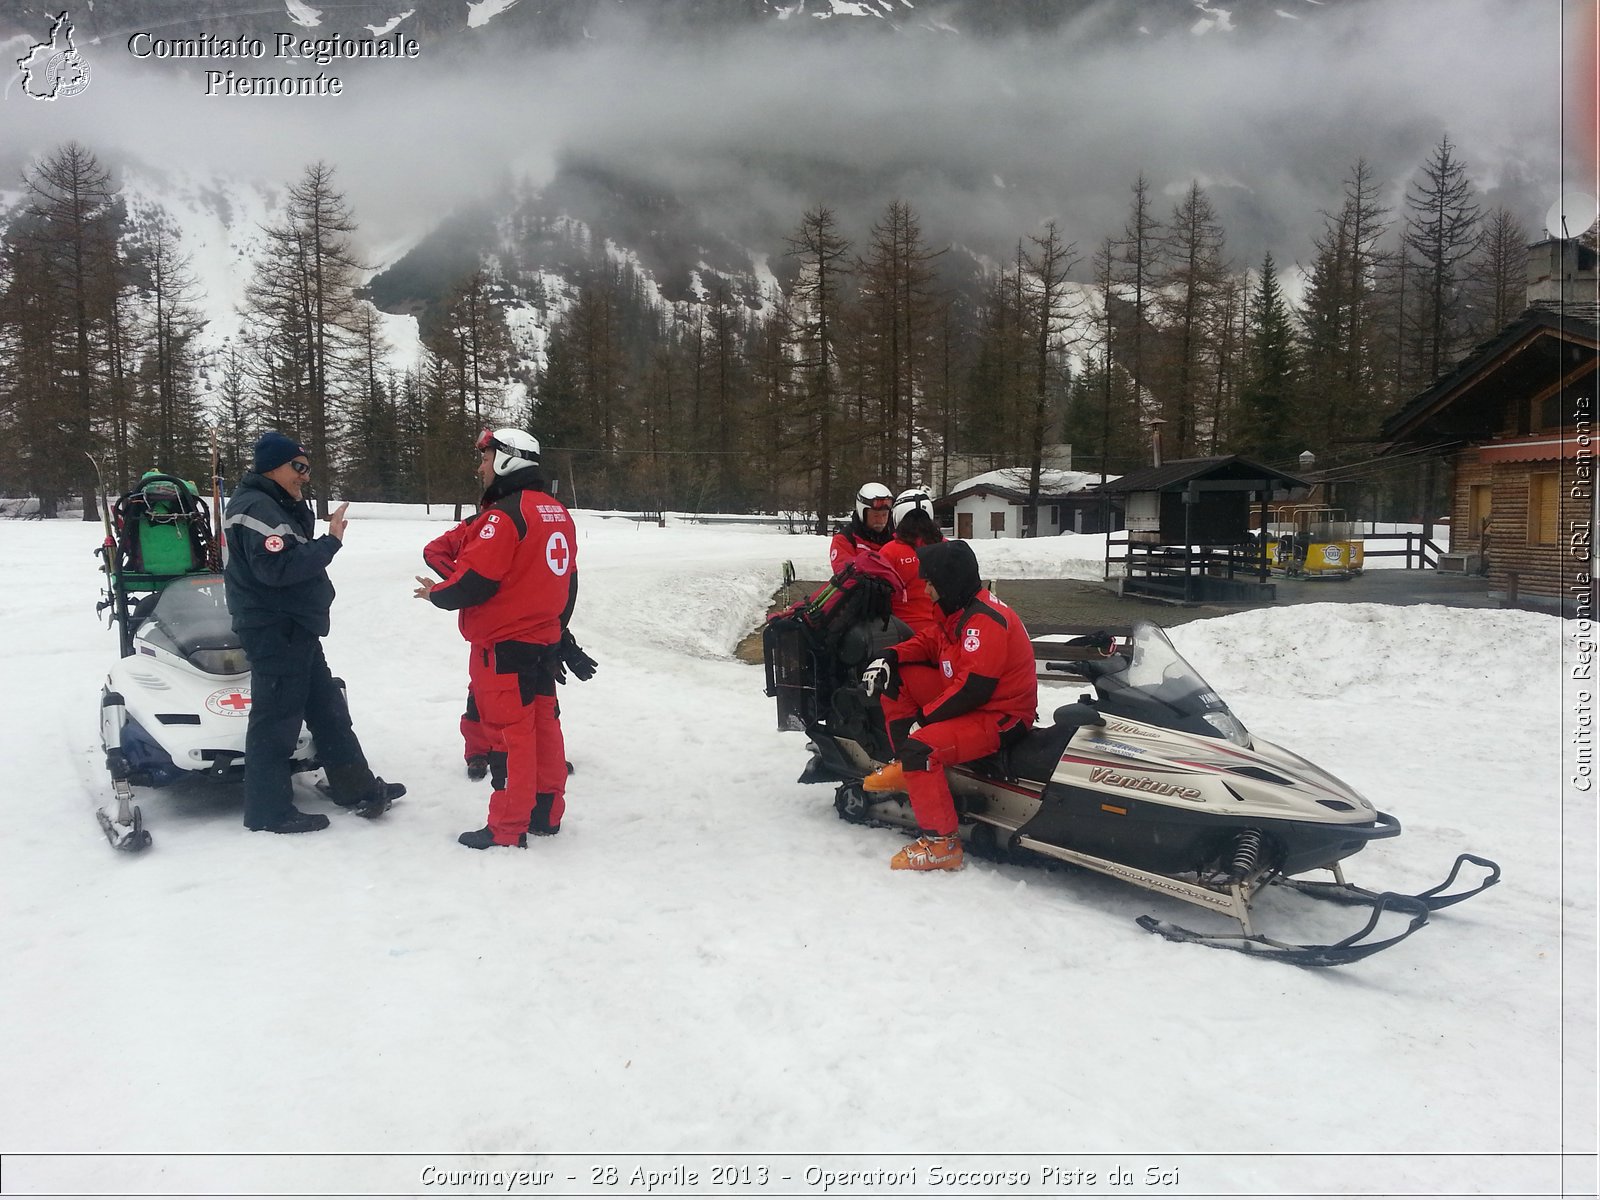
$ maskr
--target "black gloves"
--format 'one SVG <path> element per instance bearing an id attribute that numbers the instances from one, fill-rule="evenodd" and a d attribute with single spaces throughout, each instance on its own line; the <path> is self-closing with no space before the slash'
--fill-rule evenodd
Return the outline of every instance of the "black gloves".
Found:
<path id="1" fill-rule="evenodd" d="M 598 665 L 596 661 L 581 648 L 569 630 L 563 630 L 562 638 L 558 648 L 561 663 L 580 681 L 586 681 L 593 677 Z M 557 675 L 558 682 L 564 682 L 564 671 Z"/>

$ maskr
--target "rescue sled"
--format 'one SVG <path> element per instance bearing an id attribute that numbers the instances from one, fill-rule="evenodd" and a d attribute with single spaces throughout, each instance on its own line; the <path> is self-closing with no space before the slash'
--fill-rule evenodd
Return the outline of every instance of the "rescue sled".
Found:
<path id="1" fill-rule="evenodd" d="M 947 771 L 967 846 L 982 855 L 1069 863 L 1230 918 L 1237 931 L 1208 934 L 1144 915 L 1137 924 L 1170 940 L 1195 942 L 1308 966 L 1347 964 L 1397 944 L 1425 925 L 1431 913 L 1475 895 L 1499 881 L 1499 867 L 1488 859 L 1461 853 L 1443 883 L 1416 895 L 1366 890 L 1347 881 L 1341 864 L 1373 842 L 1398 837 L 1401 824 L 1351 787 L 1309 761 L 1250 732 L 1156 625 L 1141 621 L 1122 637 L 1099 633 L 1072 638 L 1048 652 L 1041 674 L 1089 689 L 1053 712 L 1053 719 L 994 756 Z M 768 622 L 764 640 L 767 694 L 776 699 L 779 729 L 806 732 L 811 756 L 800 781 L 835 783 L 835 809 L 845 821 L 915 826 L 907 796 L 866 793 L 860 781 L 891 757 L 880 708 L 855 682 L 863 665 L 910 632 L 892 621 L 863 622 L 842 638 L 822 639 L 796 614 Z M 1327 944 L 1295 944 L 1256 931 L 1256 903 L 1274 887 L 1366 910 L 1367 922 L 1348 936 Z M 1476 882 L 1451 890 L 1468 867 L 1482 871 Z M 1312 871 L 1326 871 L 1331 879 L 1301 879 Z"/>

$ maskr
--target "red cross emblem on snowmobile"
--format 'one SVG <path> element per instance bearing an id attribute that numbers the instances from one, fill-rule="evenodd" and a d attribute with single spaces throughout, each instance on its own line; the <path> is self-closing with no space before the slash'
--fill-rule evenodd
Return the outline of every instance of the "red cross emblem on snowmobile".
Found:
<path id="1" fill-rule="evenodd" d="M 552 572 L 558 576 L 563 576 L 567 571 L 570 561 L 570 551 L 564 533 L 560 531 L 553 532 L 547 542 L 545 557 Z"/>
<path id="2" fill-rule="evenodd" d="M 251 704 L 251 697 L 248 689 L 222 689 L 208 696 L 205 703 L 208 710 L 220 715 L 231 716 L 241 716 L 247 713 Z"/>

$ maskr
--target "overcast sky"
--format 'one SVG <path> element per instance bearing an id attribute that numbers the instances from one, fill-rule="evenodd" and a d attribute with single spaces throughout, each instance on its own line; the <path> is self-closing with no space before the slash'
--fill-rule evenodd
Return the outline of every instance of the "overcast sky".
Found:
<path id="1" fill-rule="evenodd" d="M 161 69 L 131 59 L 123 45 L 83 46 L 94 75 L 83 94 L 46 103 L 22 96 L 13 76 L 1 105 L 0 187 L 14 186 L 18 154 L 45 151 L 74 136 L 100 152 L 284 183 L 318 157 L 334 164 L 366 234 L 375 244 L 406 238 L 510 170 L 539 184 L 571 153 L 654 179 L 722 210 L 735 230 L 793 227 L 805 207 L 824 201 L 865 220 L 897 195 L 912 202 L 929 237 L 999 252 L 1053 217 L 1085 255 L 1122 226 L 1134 177 L 1146 174 L 1163 216 L 1193 177 L 1207 185 L 1225 221 L 1231 253 L 1248 264 L 1270 248 L 1282 263 L 1304 258 L 1318 210 L 1337 206 L 1340 181 L 1358 155 L 1393 185 L 1390 202 L 1445 133 L 1492 202 L 1508 202 L 1533 235 L 1562 187 L 1563 6 L 1555 0 L 1282 0 L 1280 17 L 1257 16 L 1231 33 L 1170 31 L 1104 47 L 1070 27 L 1053 36 L 995 42 L 952 36 L 799 37 L 784 27 L 683 46 L 617 31 L 564 50 L 511 49 L 489 37 L 464 54 L 424 44 L 420 60 L 319 68 L 346 77 L 341 99 L 206 98 L 199 68 Z M 1593 189 L 1592 172 L 1568 153 L 1566 189 Z M 269 59 L 242 68 L 251 75 L 318 71 Z M 15 39 L 3 46 L 8 65 L 24 45 Z"/>

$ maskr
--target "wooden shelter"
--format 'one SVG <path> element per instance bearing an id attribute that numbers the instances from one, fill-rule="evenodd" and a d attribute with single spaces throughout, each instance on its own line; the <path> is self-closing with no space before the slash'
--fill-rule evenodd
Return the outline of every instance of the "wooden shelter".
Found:
<path id="1" fill-rule="evenodd" d="M 1266 504 L 1309 487 L 1305 480 L 1235 455 L 1175 460 L 1137 470 L 1102 485 L 1097 491 L 1123 496 L 1128 541 L 1121 592 L 1191 602 L 1234 599 L 1271 600 L 1275 595 L 1266 560 L 1252 534 L 1251 505 L 1258 507 L 1257 522 L 1264 528 Z"/>

